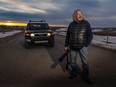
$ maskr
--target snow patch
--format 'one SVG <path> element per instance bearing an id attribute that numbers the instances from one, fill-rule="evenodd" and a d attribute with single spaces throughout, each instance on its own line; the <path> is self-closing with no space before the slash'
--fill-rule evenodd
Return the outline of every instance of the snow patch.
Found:
<path id="1" fill-rule="evenodd" d="M 20 33 L 22 31 L 18 30 L 13 30 L 15 31 L 5 32 L 0 32 L 0 38 L 2 38 L 13 35 L 17 33 Z"/>

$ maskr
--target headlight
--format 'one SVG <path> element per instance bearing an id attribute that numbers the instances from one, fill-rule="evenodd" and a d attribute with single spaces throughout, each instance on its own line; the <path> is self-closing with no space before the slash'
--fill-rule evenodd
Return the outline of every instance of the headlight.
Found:
<path id="1" fill-rule="evenodd" d="M 34 37 L 36 35 L 32 34 L 31 33 L 31 37 Z"/>
<path id="2" fill-rule="evenodd" d="M 51 36 L 51 33 L 48 33 L 47 36 Z"/>
<path id="3" fill-rule="evenodd" d="M 25 34 L 25 36 L 30 36 L 30 34 Z"/>
<path id="4" fill-rule="evenodd" d="M 25 36 L 29 36 L 34 37 L 36 35 L 32 34 L 25 34 Z"/>

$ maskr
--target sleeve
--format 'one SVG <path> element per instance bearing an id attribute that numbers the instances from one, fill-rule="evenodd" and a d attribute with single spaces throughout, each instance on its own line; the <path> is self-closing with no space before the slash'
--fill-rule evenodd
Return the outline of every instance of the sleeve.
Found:
<path id="1" fill-rule="evenodd" d="M 88 44 L 89 46 L 93 38 L 93 35 L 91 27 L 89 23 L 87 25 L 87 35 L 85 47 L 86 46 L 87 48 Z"/>
<path id="2" fill-rule="evenodd" d="M 69 43 L 70 33 L 69 34 L 70 24 L 67 30 L 65 41 L 65 47 L 68 47 Z"/>

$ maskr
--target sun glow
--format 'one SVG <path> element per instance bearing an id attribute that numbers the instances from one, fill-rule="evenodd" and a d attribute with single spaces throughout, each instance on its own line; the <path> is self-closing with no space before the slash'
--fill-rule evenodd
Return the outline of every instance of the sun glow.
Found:
<path id="1" fill-rule="evenodd" d="M 0 25 L 11 26 L 26 26 L 27 24 L 26 23 L 22 23 L 16 22 L 6 21 L 8 22 L 0 22 Z"/>
<path id="2" fill-rule="evenodd" d="M 11 26 L 14 24 L 9 22 L 7 23 L 6 23 L 3 25 Z"/>

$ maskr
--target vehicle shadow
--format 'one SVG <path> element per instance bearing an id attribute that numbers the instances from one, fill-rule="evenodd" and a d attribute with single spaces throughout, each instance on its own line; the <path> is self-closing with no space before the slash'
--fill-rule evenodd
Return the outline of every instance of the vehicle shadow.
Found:
<path id="1" fill-rule="evenodd" d="M 66 58 L 64 58 L 64 59 L 61 63 L 58 59 L 63 55 L 64 51 L 60 49 L 62 48 L 57 48 L 56 46 L 54 47 L 50 48 L 52 47 L 46 47 L 48 52 L 50 56 L 52 61 L 53 61 L 53 64 L 51 66 L 52 69 L 54 69 L 58 66 L 56 65 L 60 65 L 63 71 L 65 72 L 66 71 L 66 67 L 67 61 L 66 63 Z"/>

